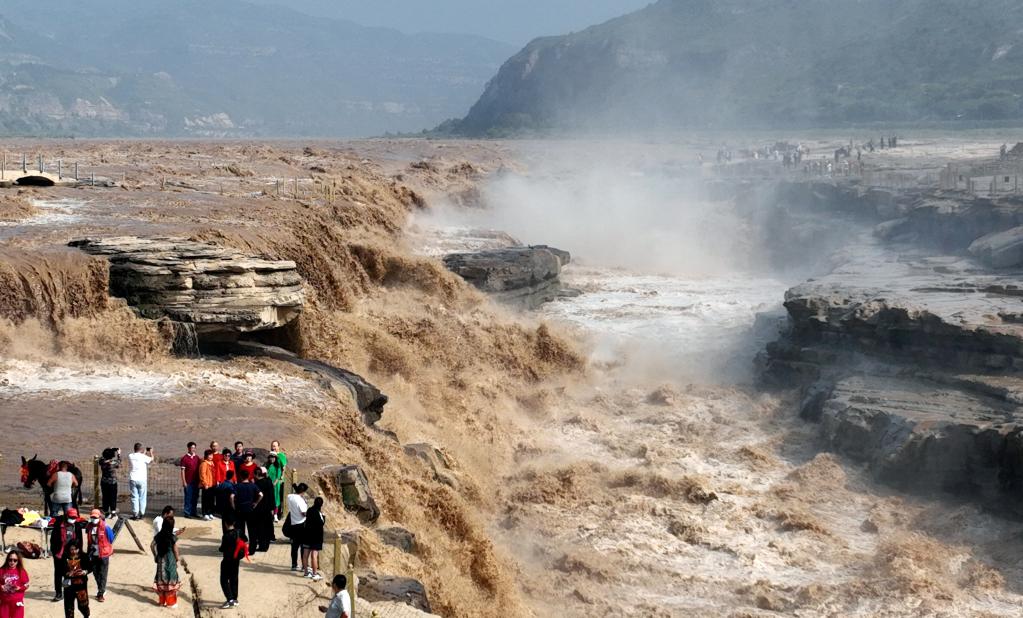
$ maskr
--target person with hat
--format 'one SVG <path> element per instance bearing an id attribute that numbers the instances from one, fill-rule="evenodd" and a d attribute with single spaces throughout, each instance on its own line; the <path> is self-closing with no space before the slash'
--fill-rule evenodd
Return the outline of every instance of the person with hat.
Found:
<path id="1" fill-rule="evenodd" d="M 83 534 L 84 524 L 80 521 L 77 509 L 70 506 L 63 516 L 54 522 L 50 538 L 50 552 L 53 560 L 54 572 L 54 583 L 55 595 L 52 601 L 57 602 L 63 600 L 64 588 L 64 580 L 67 574 L 68 565 L 67 560 L 72 546 L 77 547 L 80 553 L 83 547 Z"/>
<path id="2" fill-rule="evenodd" d="M 109 571 L 109 559 L 113 552 L 112 544 L 116 536 L 110 526 L 106 523 L 103 512 L 99 509 L 93 509 L 85 529 L 88 546 L 88 555 L 97 586 L 97 602 L 104 602 L 107 579 Z"/>

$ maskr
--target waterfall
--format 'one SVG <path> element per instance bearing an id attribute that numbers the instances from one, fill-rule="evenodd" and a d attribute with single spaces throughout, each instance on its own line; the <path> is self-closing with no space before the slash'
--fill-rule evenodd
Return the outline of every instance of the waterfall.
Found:
<path id="1" fill-rule="evenodd" d="M 174 339 L 172 349 L 175 355 L 191 358 L 200 358 L 199 343 L 195 325 L 193 323 L 179 322 L 173 322 L 174 328 Z"/>

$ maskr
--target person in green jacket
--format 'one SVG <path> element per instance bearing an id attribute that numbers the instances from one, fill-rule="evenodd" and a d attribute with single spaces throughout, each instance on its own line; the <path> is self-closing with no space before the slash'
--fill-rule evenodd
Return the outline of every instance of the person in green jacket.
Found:
<path id="1" fill-rule="evenodd" d="M 279 521 L 279 519 L 285 495 L 285 473 L 287 465 L 287 455 L 281 450 L 279 441 L 273 440 L 271 444 L 267 467 L 267 474 L 273 485 L 274 489 L 273 495 L 274 503 L 274 522 Z"/>

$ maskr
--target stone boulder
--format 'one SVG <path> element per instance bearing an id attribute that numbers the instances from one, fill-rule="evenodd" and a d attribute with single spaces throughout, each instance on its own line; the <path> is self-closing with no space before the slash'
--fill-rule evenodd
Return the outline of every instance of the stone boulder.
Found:
<path id="1" fill-rule="evenodd" d="M 969 252 L 986 264 L 994 268 L 1008 268 L 1023 265 L 1023 226 L 1018 226 L 1005 231 L 989 234 L 975 240 L 969 247 Z"/>
<path id="2" fill-rule="evenodd" d="M 445 484 L 457 490 L 459 486 L 457 475 L 452 468 L 448 459 L 443 452 L 430 444 L 424 443 L 407 444 L 403 447 L 405 454 L 422 462 L 432 472 L 434 480 Z"/>
<path id="3" fill-rule="evenodd" d="M 380 515 L 380 510 L 376 504 L 371 492 L 368 479 L 359 466 L 353 465 L 338 466 L 330 467 L 321 472 L 320 476 L 327 481 L 328 485 L 336 489 L 340 494 L 341 500 L 346 510 L 354 513 L 362 523 L 368 524 L 376 521 Z"/>
<path id="4" fill-rule="evenodd" d="M 416 550 L 416 535 L 404 528 L 393 526 L 392 527 L 377 529 L 376 533 L 384 544 L 394 547 L 406 553 L 414 554 Z"/>
<path id="5" fill-rule="evenodd" d="M 75 240 L 68 244 L 91 254 L 105 257 L 110 262 L 110 293 L 122 298 L 142 317 L 152 319 L 167 318 L 176 323 L 191 324 L 199 337 L 214 335 L 230 339 L 242 333 L 280 328 L 299 316 L 305 300 L 303 282 L 294 262 L 250 255 L 213 244 L 177 238 L 143 238 L 126 236 Z"/>
<path id="6" fill-rule="evenodd" d="M 397 602 L 405 604 L 427 613 L 432 611 L 424 585 L 416 579 L 383 575 L 379 575 L 373 572 L 368 572 L 359 576 L 359 583 L 358 592 L 360 599 L 364 599 L 372 603 L 383 602 Z"/>
<path id="7" fill-rule="evenodd" d="M 533 308 L 558 297 L 561 286 L 560 276 L 561 268 L 570 262 L 570 253 L 542 245 L 524 247 L 515 247 L 467 253 L 452 253 L 443 258 L 446 267 L 480 290 L 505 303 L 528 308 Z"/>

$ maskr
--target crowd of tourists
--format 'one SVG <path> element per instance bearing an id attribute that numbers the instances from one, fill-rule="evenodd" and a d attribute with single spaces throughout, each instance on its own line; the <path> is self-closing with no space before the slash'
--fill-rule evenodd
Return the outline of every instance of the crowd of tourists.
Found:
<path id="1" fill-rule="evenodd" d="M 293 484 L 289 493 L 284 490 L 288 460 L 278 441 L 272 442 L 264 462 L 257 462 L 255 453 L 238 440 L 231 451 L 214 441 L 199 456 L 195 442 L 188 442 L 184 455 L 176 460 L 183 494 L 182 518 L 221 520 L 220 583 L 225 599 L 221 609 L 238 608 L 240 563 L 256 553 L 268 551 L 275 539 L 275 523 L 285 518 L 281 531 L 291 545 L 291 570 L 317 583 L 323 579 L 319 569 L 319 554 L 322 549 L 325 524 L 322 497 L 315 497 L 310 505 L 306 499 L 310 488 L 304 483 Z M 89 575 L 96 581 L 96 602 L 105 603 L 108 571 L 116 532 L 123 524 L 112 527 L 106 522 L 113 517 L 141 521 L 147 510 L 149 467 L 157 460 L 152 448 L 136 443 L 127 458 L 131 514 L 118 514 L 119 472 L 123 464 L 120 448 L 106 448 L 99 459 L 101 497 L 100 508 L 92 509 L 87 519 L 79 515 L 80 477 L 75 475 L 69 462 L 59 462 L 43 487 L 48 513 L 54 517 L 49 542 L 53 566 L 54 603 L 63 601 L 66 617 L 73 618 L 76 604 L 81 616 L 90 617 Z M 150 548 L 156 565 L 153 583 L 160 606 L 175 607 L 181 583 L 178 571 L 181 555 L 177 539 L 184 527 L 177 527 L 175 506 L 167 504 L 153 521 L 153 538 Z M 24 595 L 30 583 L 19 552 L 11 551 L 0 571 L 0 618 L 24 618 Z M 320 608 L 330 618 L 350 618 L 351 610 L 344 576 L 336 576 L 332 584 L 335 596 L 330 605 Z"/>

